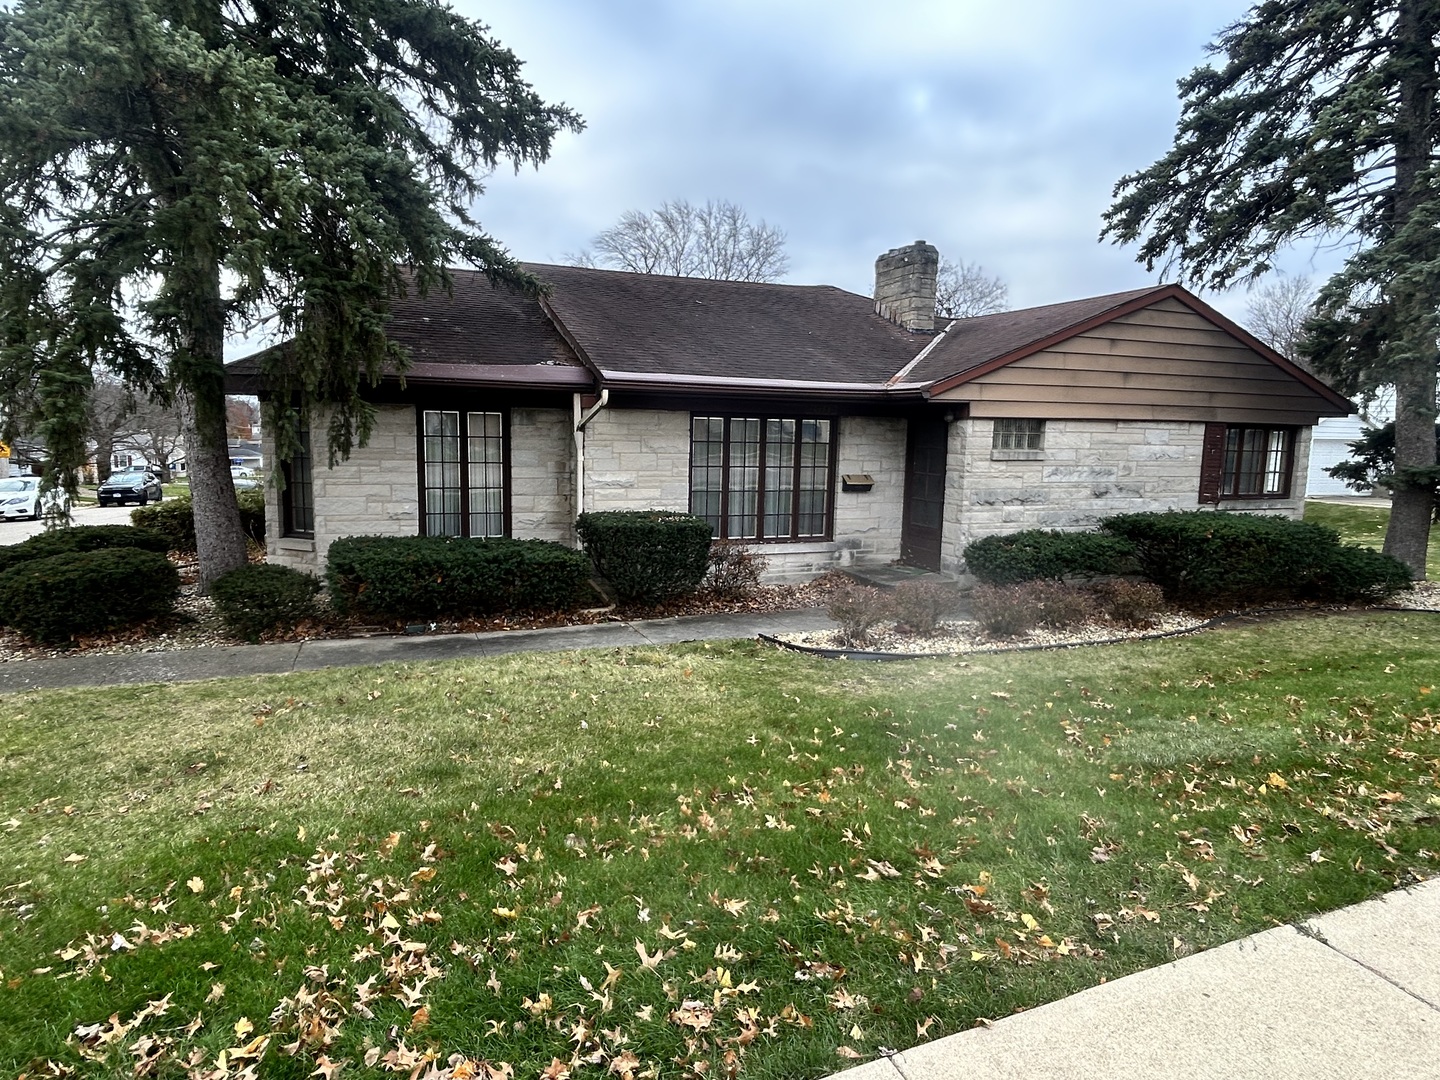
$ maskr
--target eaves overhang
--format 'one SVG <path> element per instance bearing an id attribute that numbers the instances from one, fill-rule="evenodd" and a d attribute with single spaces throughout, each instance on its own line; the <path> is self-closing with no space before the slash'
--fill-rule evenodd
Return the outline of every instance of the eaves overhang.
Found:
<path id="1" fill-rule="evenodd" d="M 601 370 L 604 386 L 617 390 L 667 391 L 672 393 L 723 394 L 745 393 L 752 394 L 792 394 L 832 399 L 887 400 L 923 399 L 925 386 L 918 383 L 892 385 L 876 382 L 855 382 L 749 378 Z"/>

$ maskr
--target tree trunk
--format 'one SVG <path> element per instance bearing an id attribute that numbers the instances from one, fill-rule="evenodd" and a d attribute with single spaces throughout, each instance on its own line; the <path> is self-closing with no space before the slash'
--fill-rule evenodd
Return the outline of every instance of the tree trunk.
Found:
<path id="1" fill-rule="evenodd" d="M 96 484 L 102 484 L 111 475 L 114 450 L 114 438 L 97 438 L 95 455 L 96 471 Z"/>
<path id="2" fill-rule="evenodd" d="M 247 563 L 247 550 L 229 463 L 223 364 L 224 311 L 218 259 L 211 256 L 213 248 L 197 242 L 193 288 L 188 300 L 190 326 L 182 375 L 176 398 L 187 446 L 191 494 L 196 533 L 201 593 L 207 593 L 216 578 Z"/>
<path id="3" fill-rule="evenodd" d="M 1395 462 L 1397 468 L 1433 466 L 1436 461 L 1435 417 L 1436 371 L 1434 363 L 1416 364 L 1416 370 L 1396 385 Z M 1425 579 L 1428 543 L 1435 498 L 1429 486 L 1413 486 L 1403 483 L 1403 473 L 1393 489 L 1391 513 L 1383 548 L 1385 552 L 1405 562 L 1417 580 Z"/>
<path id="4" fill-rule="evenodd" d="M 1434 499 L 1428 487 L 1416 487 L 1405 482 L 1405 470 L 1435 465 L 1436 353 L 1434 337 L 1422 332 L 1403 346 L 1409 355 L 1396 379 L 1396 433 L 1395 464 L 1399 478 L 1394 489 L 1391 514 L 1383 550 L 1406 563 L 1417 580 L 1426 578 L 1426 557 Z M 1401 82 L 1396 122 L 1394 197 L 1387 226 L 1392 239 L 1414 226 L 1413 217 L 1424 214 L 1429 197 L 1428 173 L 1435 137 L 1434 129 L 1436 52 L 1432 30 L 1418 0 L 1401 0 L 1395 24 L 1396 56 L 1408 69 Z M 1405 336 L 1416 336 L 1408 326 L 1427 327 L 1436 299 L 1425 286 L 1403 280 L 1390 296 Z M 1407 252 L 1419 265 L 1436 257 L 1434 230 L 1426 224 Z"/>

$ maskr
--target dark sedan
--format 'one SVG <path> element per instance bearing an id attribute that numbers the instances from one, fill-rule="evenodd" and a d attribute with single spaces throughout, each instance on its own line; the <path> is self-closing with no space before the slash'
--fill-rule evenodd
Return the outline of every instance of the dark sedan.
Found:
<path id="1" fill-rule="evenodd" d="M 149 471 L 132 469 L 113 473 L 98 487 L 97 498 L 100 506 L 123 505 L 128 502 L 134 502 L 144 507 L 149 501 L 160 502 L 163 498 L 163 491 L 159 479 Z"/>

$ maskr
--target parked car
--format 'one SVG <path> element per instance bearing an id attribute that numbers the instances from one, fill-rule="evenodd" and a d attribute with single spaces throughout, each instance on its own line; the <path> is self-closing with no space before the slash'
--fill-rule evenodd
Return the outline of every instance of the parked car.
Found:
<path id="1" fill-rule="evenodd" d="M 122 505 L 132 501 L 143 507 L 150 501 L 160 502 L 163 498 L 163 491 L 160 481 L 154 474 L 142 469 L 129 469 L 113 473 L 98 488 L 97 495 L 99 506 Z"/>
<path id="2" fill-rule="evenodd" d="M 53 491 L 41 496 L 39 489 L 39 477 L 12 477 L 0 480 L 0 518 L 38 520 L 49 508 L 69 507 L 69 497 L 64 491 Z"/>

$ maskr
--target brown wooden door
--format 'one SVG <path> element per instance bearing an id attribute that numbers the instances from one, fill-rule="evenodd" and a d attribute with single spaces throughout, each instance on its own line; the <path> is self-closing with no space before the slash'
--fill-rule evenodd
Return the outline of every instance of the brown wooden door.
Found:
<path id="1" fill-rule="evenodd" d="M 915 418 L 909 421 L 908 432 L 901 561 L 908 565 L 938 571 L 940 567 L 941 545 L 943 530 L 948 426 L 942 419 Z"/>

